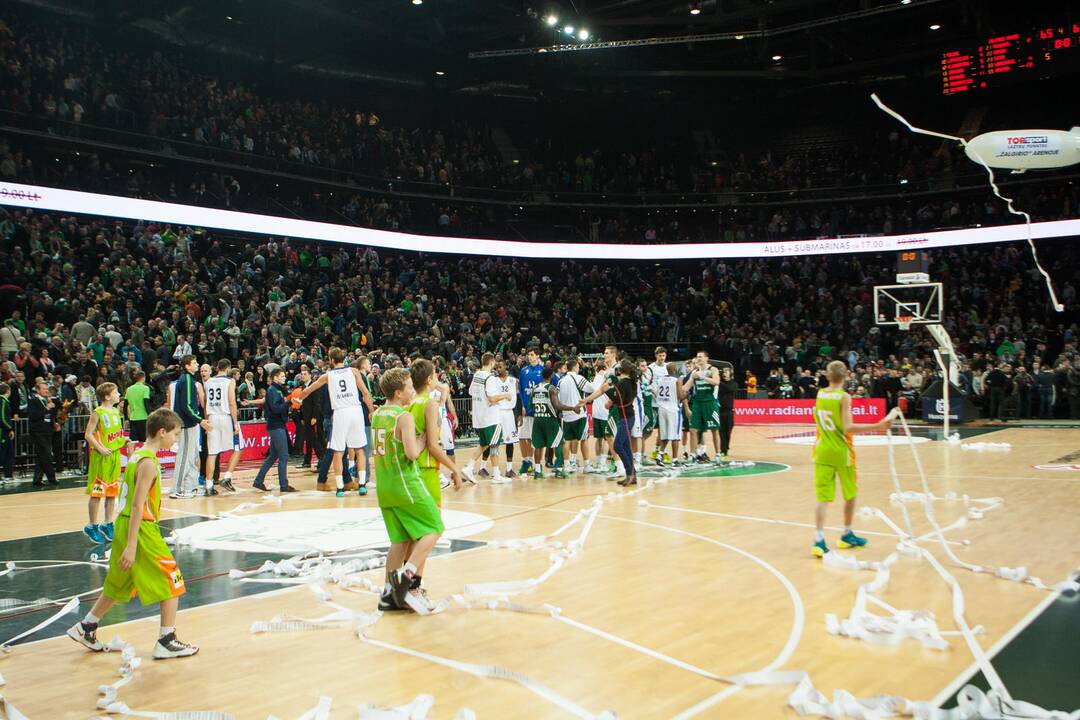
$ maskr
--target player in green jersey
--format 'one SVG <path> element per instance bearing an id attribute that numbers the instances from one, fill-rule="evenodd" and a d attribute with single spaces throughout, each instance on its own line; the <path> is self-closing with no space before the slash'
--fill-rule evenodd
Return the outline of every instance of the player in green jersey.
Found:
<path id="1" fill-rule="evenodd" d="M 120 512 L 115 522 L 115 533 L 108 571 L 101 595 L 84 619 L 68 630 L 68 636 L 95 652 L 105 649 L 96 636 L 99 620 L 117 603 L 127 603 L 137 594 L 144 605 L 160 603 L 161 625 L 153 653 L 155 659 L 190 656 L 198 652 L 199 647 L 178 641 L 175 628 L 179 596 L 186 591 L 184 579 L 159 529 L 161 509 L 161 472 L 156 453 L 172 447 L 178 440 L 182 425 L 179 415 L 162 407 L 147 416 L 147 442 L 132 455 L 125 471 L 120 493 Z"/>
<path id="2" fill-rule="evenodd" d="M 438 381 L 434 364 L 429 360 L 418 358 L 411 361 L 409 369 L 413 386 L 417 393 L 407 408 L 413 417 L 417 430 L 424 448 L 418 458 L 421 479 L 437 506 L 441 508 L 441 489 L 440 466 L 446 467 L 451 473 L 454 489 L 459 491 L 462 486 L 461 473 L 454 462 L 447 454 L 440 441 L 441 424 L 439 406 L 443 403 L 432 398 L 430 393 L 437 387 Z"/>
<path id="3" fill-rule="evenodd" d="M 710 363 L 707 351 L 699 351 L 693 361 L 688 364 L 689 374 L 684 384 L 684 390 L 690 398 L 691 415 L 690 420 L 690 437 L 691 455 L 699 462 L 708 462 L 708 449 L 704 437 L 706 430 L 711 434 L 715 453 L 714 461 L 721 462 L 720 423 L 719 406 L 716 396 L 716 389 L 720 382 L 720 371 Z"/>
<path id="4" fill-rule="evenodd" d="M 415 420 L 406 408 L 414 400 L 415 392 L 409 371 L 403 368 L 393 368 L 380 377 L 380 386 L 387 403 L 378 409 L 372 417 L 377 497 L 391 545 L 386 564 L 386 584 L 379 602 L 379 609 L 385 611 L 411 608 L 423 614 L 432 607 L 420 585 L 425 561 L 444 529 L 439 509 L 421 478 L 417 460 L 426 445 L 417 435 Z"/>
<path id="5" fill-rule="evenodd" d="M 533 386 L 530 399 L 533 415 L 532 433 L 530 438 L 533 449 L 533 479 L 544 479 L 543 468 L 545 451 L 549 449 L 560 449 L 563 441 L 563 430 L 559 413 L 577 409 L 563 404 L 560 400 L 558 390 L 551 384 L 555 369 L 550 365 L 544 365 L 541 372 L 541 382 Z M 560 468 L 556 470 L 556 477 L 565 478 L 569 475 Z"/>
<path id="6" fill-rule="evenodd" d="M 112 541 L 117 498 L 119 494 L 121 473 L 121 450 L 129 443 L 123 432 L 123 418 L 118 408 L 120 397 L 117 385 L 107 381 L 96 388 L 96 395 L 100 404 L 93 411 L 88 419 L 84 434 L 89 450 L 87 485 L 89 524 L 84 527 L 83 532 L 95 544 Z M 104 523 L 96 522 L 104 498 Z"/>
<path id="7" fill-rule="evenodd" d="M 829 550 L 824 539 L 824 524 L 829 504 L 835 499 L 837 477 L 840 482 L 844 501 L 844 514 L 845 530 L 838 543 L 841 548 L 861 547 L 866 545 L 866 540 L 853 532 L 852 525 L 855 509 L 857 489 L 853 435 L 885 430 L 891 427 L 891 421 L 884 420 L 871 424 L 856 424 L 852 422 L 851 397 L 842 387 L 848 373 L 847 367 L 842 361 L 832 361 L 827 367 L 828 387 L 818 392 L 814 413 L 817 434 L 813 452 L 817 504 L 815 517 L 816 531 L 812 552 L 817 557 L 823 557 Z"/>

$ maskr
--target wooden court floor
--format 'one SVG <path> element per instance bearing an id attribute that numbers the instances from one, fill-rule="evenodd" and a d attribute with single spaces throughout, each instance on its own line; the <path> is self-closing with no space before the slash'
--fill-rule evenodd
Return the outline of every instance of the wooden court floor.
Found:
<path id="1" fill-rule="evenodd" d="M 580 553 L 543 583 L 511 598 L 524 607 L 558 606 L 563 617 L 608 634 L 604 637 L 546 615 L 453 606 L 438 615 L 386 614 L 366 632 L 372 639 L 463 663 L 500 666 L 531 679 L 588 712 L 614 711 L 619 718 L 672 718 L 723 692 L 722 699 L 695 715 L 704 718 L 795 718 L 785 702 L 792 685 L 736 688 L 656 658 L 642 647 L 723 677 L 767 668 L 806 671 L 826 696 L 841 688 L 861 697 L 892 693 L 917 700 L 946 699 L 973 660 L 961 637 L 949 636 L 949 650 L 928 650 L 912 639 L 884 647 L 826 633 L 824 614 L 849 615 L 859 586 L 873 579 L 873 573 L 831 569 L 812 556 L 813 491 L 809 447 L 775 442 L 794 428 L 737 428 L 733 458 L 791 466 L 772 474 L 675 477 L 631 497 L 607 497 Z M 333 698 L 332 718 L 356 718 L 359 704 L 402 705 L 424 692 L 435 696 L 431 718 L 451 718 L 465 706 L 482 718 L 572 718 L 575 714 L 512 681 L 484 678 L 360 641 L 350 626 L 254 636 L 251 623 L 279 616 L 314 618 L 330 612 L 308 588 L 283 586 L 270 592 L 192 606 L 181 598 L 179 637 L 202 646 L 196 657 L 161 663 L 148 659 L 158 626 L 155 617 L 101 627 L 103 641 L 117 634 L 135 645 L 145 661 L 119 696 L 129 707 L 143 711 L 218 710 L 240 718 L 298 718 L 325 695 Z M 933 493 L 1004 498 L 1004 505 L 946 535 L 960 559 L 987 566 L 1022 566 L 1051 586 L 1080 568 L 1080 473 L 1033 469 L 1080 450 L 1080 430 L 1009 428 L 968 440 L 1011 443 L 1009 452 L 978 452 L 940 441 L 915 445 Z M 95 718 L 98 685 L 117 681 L 118 653 L 91 654 L 63 636 L 19 644 L 0 660 L 4 696 L 29 718 Z M 469 540 L 488 541 L 544 536 L 617 487 L 601 478 L 581 475 L 570 479 L 480 485 L 444 495 L 446 509 L 481 514 L 493 520 L 491 528 Z M 936 542 L 922 541 L 956 576 L 965 597 L 968 623 L 985 629 L 977 638 L 986 649 L 1015 635 L 1050 598 L 1050 591 L 952 567 Z M 434 600 L 463 591 L 465 584 L 530 579 L 548 570 L 550 550 L 520 550 L 484 545 L 430 559 L 424 582 Z M 82 528 L 86 504 L 81 489 L 0 496 L 0 541 L 4 547 Z M 954 630 L 951 591 L 926 561 L 904 557 L 879 597 L 896 608 L 930 610 L 944 631 Z M 900 525 L 900 509 L 888 500 L 893 488 L 885 446 L 858 449 L 860 504 L 878 508 Z M 249 511 L 251 515 L 321 508 L 375 507 L 375 496 L 342 498 L 305 493 Z M 895 549 L 897 537 L 882 520 L 859 517 L 855 526 L 871 541 L 864 550 L 843 552 L 864 560 L 881 560 Z M 164 502 L 172 517 L 210 516 L 256 498 L 252 491 L 224 498 Z M 357 611 L 373 612 L 377 598 L 324 583 L 336 603 Z M 909 448 L 897 447 L 897 472 L 905 490 L 921 489 Z M 961 501 L 934 504 L 942 527 L 966 513 Z M 908 505 L 916 535 L 931 530 L 918 505 Z M 315 476 L 290 468 L 293 485 L 312 491 Z M 840 505 L 829 516 L 827 540 L 835 549 Z M 8 577 L 0 577 L 0 597 L 12 597 Z M 12 635 L 0 615 L 0 642 Z M 69 614 L 54 627 L 67 628 L 76 618 Z M 581 523 L 558 539 L 577 538 Z M 381 569 L 366 574 L 381 584 Z"/>

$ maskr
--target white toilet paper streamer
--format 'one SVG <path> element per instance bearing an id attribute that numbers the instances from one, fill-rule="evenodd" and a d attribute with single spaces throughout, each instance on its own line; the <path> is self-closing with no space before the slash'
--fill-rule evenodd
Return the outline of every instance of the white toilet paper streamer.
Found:
<path id="1" fill-rule="evenodd" d="M 359 714 L 360 720 L 427 720 L 428 714 L 435 703 L 434 696 L 424 694 L 419 695 L 406 705 L 390 708 L 367 704 L 359 706 Z M 454 715 L 453 720 L 477 720 L 474 712 L 467 708 L 463 708 Z"/>
<path id="2" fill-rule="evenodd" d="M 137 654 L 134 648 L 119 636 L 114 636 L 105 646 L 107 652 L 120 652 L 121 662 L 118 670 L 120 679 L 112 683 L 99 686 L 98 691 L 101 696 L 97 702 L 97 708 L 109 714 L 116 714 L 133 717 L 150 718 L 154 720 L 235 720 L 233 716 L 227 713 L 216 711 L 196 711 L 160 712 L 135 710 L 119 700 L 119 690 L 134 679 L 136 671 L 143 661 Z"/>

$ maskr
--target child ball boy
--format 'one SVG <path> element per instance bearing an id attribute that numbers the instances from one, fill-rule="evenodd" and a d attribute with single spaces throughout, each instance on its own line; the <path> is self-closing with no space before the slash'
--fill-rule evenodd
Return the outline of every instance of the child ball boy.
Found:
<path id="1" fill-rule="evenodd" d="M 133 453 L 125 471 L 119 497 L 120 512 L 115 522 L 115 534 L 109 569 L 101 595 L 85 618 L 67 631 L 68 636 L 94 652 L 105 649 L 96 636 L 99 620 L 117 603 L 127 603 L 137 594 L 144 605 L 160 603 L 159 641 L 154 645 L 153 659 L 162 659 L 189 656 L 198 652 L 198 647 L 182 642 L 176 637 L 175 624 L 179 596 L 186 591 L 183 577 L 158 527 L 161 508 L 161 471 L 156 452 L 171 447 L 178 441 L 182 426 L 180 417 L 171 410 L 162 407 L 147 417 L 146 444 Z"/>

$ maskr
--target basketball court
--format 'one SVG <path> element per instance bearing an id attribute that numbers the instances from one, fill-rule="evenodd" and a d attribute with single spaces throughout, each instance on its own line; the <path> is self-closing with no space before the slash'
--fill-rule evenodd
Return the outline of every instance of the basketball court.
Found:
<path id="1" fill-rule="evenodd" d="M 838 689 L 862 699 L 884 694 L 950 705 L 957 689 L 980 674 L 953 613 L 956 596 L 928 558 L 902 553 L 867 607 L 875 615 L 916 610 L 911 635 L 931 616 L 946 646 L 936 650 L 903 632 L 871 641 L 829 633 L 826 615 L 849 617 L 861 586 L 880 577 L 875 571 L 839 568 L 812 557 L 813 489 L 809 447 L 779 440 L 806 435 L 806 426 L 739 426 L 734 434 L 732 464 L 642 471 L 642 486 L 626 491 L 597 475 L 496 485 L 485 482 L 443 495 L 448 532 L 424 574 L 428 593 L 446 607 L 432 616 L 375 612 L 384 570 L 376 566 L 387 545 L 374 494 L 338 498 L 314 491 L 314 475 L 290 468 L 290 481 L 303 492 L 281 499 L 256 493 L 242 476 L 236 496 L 165 502 L 166 527 L 182 539 L 174 548 L 188 587 L 177 623 L 181 636 L 202 646 L 198 657 L 165 664 L 148 659 L 156 631 L 156 606 L 117 608 L 104 618 L 100 638 L 123 637 L 144 659 L 113 699 L 138 712 L 214 711 L 238 718 L 356 717 L 358 705 L 400 707 L 427 693 L 435 700 L 426 718 L 453 718 L 465 707 L 478 717 L 795 718 L 789 699 L 797 685 L 777 674 L 765 685 L 731 684 L 731 676 L 764 671 L 799 671 L 830 699 Z M 899 504 L 890 471 L 890 447 L 879 440 L 857 447 L 861 508 L 856 526 L 871 542 L 859 551 L 835 549 L 841 508 L 832 509 L 827 537 L 835 555 L 874 563 L 896 552 L 905 508 L 916 540 L 959 583 L 966 622 L 1015 698 L 1063 711 L 1080 705 L 1074 672 L 1080 656 L 1075 592 L 1050 589 L 1080 568 L 1080 473 L 1040 469 L 1080 451 L 1080 429 L 988 426 L 961 430 L 961 442 L 943 440 L 940 432 L 917 432 L 917 445 L 900 432 L 892 449 L 901 490 L 922 493 L 918 452 L 945 541 L 959 560 L 990 569 L 977 574 L 950 561 L 917 499 Z M 82 488 L 1 496 L 0 561 L 17 563 L 0 581 L 3 642 L 50 618 L 71 597 L 80 596 L 84 613 L 106 571 L 81 533 L 86 503 Z M 78 617 L 71 612 L 15 644 L 1 660 L 5 698 L 28 718 L 86 718 L 98 715 L 99 686 L 121 681 L 122 652 L 90 654 L 62 634 Z M 1047 588 L 993 575 L 998 567 L 1023 568 Z M 232 578 L 229 570 L 252 571 L 295 557 L 289 568 Z M 329 715 L 304 715 L 329 698 Z"/>

